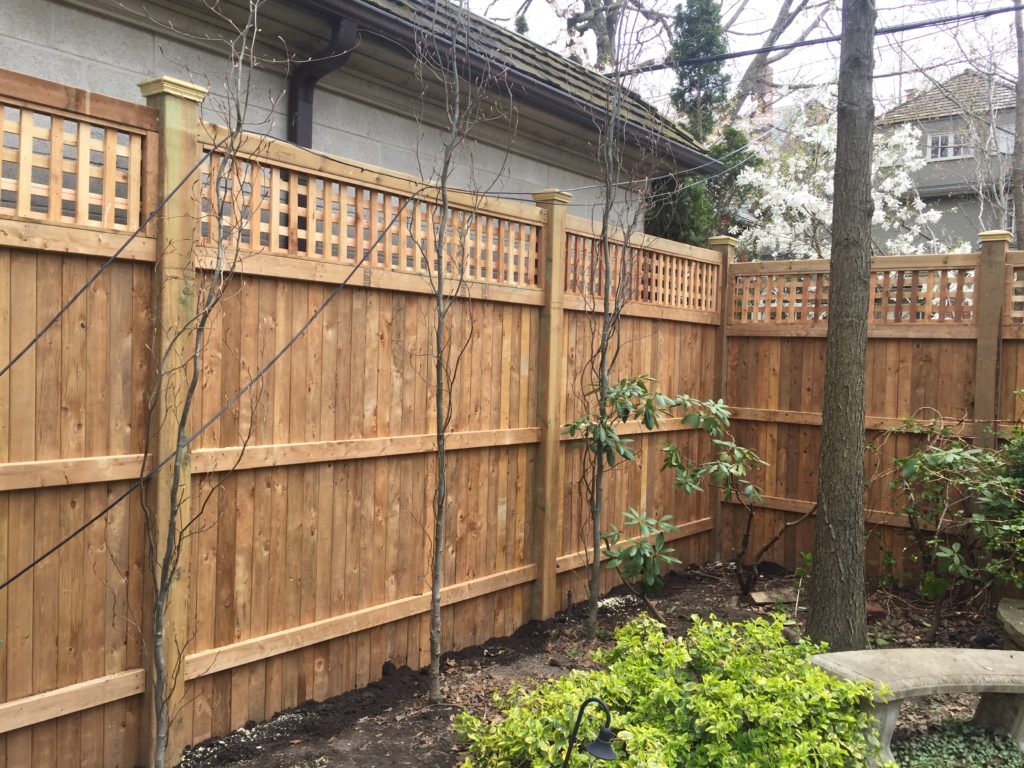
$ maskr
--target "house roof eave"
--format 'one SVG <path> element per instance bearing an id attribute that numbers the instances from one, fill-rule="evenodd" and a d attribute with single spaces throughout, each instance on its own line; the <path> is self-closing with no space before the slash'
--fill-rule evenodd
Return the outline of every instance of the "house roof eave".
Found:
<path id="1" fill-rule="evenodd" d="M 626 119 L 624 129 L 625 139 L 635 146 L 689 169 L 699 168 L 704 173 L 718 173 L 724 168 L 721 162 L 707 155 L 698 144 L 680 129 L 670 124 L 666 118 L 652 116 L 649 120 Z M 416 33 L 422 29 L 412 21 L 367 0 L 288 0 L 293 3 L 321 14 L 327 11 L 357 22 L 363 30 L 376 34 L 385 41 L 403 47 L 413 47 L 417 42 Z M 558 87 L 512 65 L 507 65 L 505 77 L 513 94 L 533 105 L 569 122 L 591 128 L 595 128 L 595 115 L 598 105 Z M 474 74 L 484 74 L 495 64 L 473 49 L 466 52 L 467 65 Z M 654 109 L 641 102 L 645 108 Z"/>

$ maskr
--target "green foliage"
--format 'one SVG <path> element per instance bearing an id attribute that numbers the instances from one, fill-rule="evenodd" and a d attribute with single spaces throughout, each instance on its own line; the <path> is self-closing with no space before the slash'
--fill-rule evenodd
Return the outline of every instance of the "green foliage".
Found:
<path id="1" fill-rule="evenodd" d="M 649 234 L 685 243 L 704 246 L 711 236 L 721 233 L 715 213 L 715 206 L 703 182 L 698 178 L 669 176 L 652 182 L 650 204 L 645 213 L 644 231 Z"/>
<path id="2" fill-rule="evenodd" d="M 521 35 L 525 35 L 528 33 L 529 29 L 527 20 L 524 14 L 520 14 L 515 17 L 515 31 Z"/>
<path id="3" fill-rule="evenodd" d="M 864 734 L 872 718 L 859 707 L 862 700 L 873 695 L 870 683 L 839 680 L 809 663 L 810 656 L 825 649 L 804 640 L 793 646 L 782 635 L 782 618 L 733 625 L 694 617 L 694 625 L 685 639 L 666 638 L 659 623 L 644 617 L 626 625 L 616 632 L 616 645 L 596 658 L 606 669 L 574 672 L 529 691 L 518 688 L 499 700 L 503 717 L 490 723 L 465 712 L 455 716 L 455 731 L 466 740 L 472 757 L 465 765 L 481 768 L 537 768 L 560 765 L 579 704 L 590 695 L 600 697 L 611 707 L 620 767 L 629 768 L 803 768 L 850 768 L 863 765 L 865 758 L 877 748 Z M 585 718 L 580 734 L 580 744 L 595 739 L 602 717 Z M 578 753 L 569 764 L 581 768 L 589 761 Z"/>
<path id="4" fill-rule="evenodd" d="M 995 448 L 979 447 L 945 429 L 934 427 L 926 430 L 927 443 L 912 454 L 895 460 L 897 471 L 893 486 L 903 501 L 903 510 L 909 517 L 913 537 L 919 547 L 922 565 L 921 591 L 930 598 L 941 599 L 962 584 L 969 584 L 975 592 L 1002 583 L 1024 588 L 1024 429 L 1017 427 Z"/>
<path id="5" fill-rule="evenodd" d="M 966 722 L 957 722 L 949 725 L 938 731 L 928 732 L 893 745 L 893 752 L 901 768 L 1024 768 L 1024 756 L 1011 738 L 1005 735 L 991 734 Z"/>
<path id="6" fill-rule="evenodd" d="M 756 167 L 759 163 L 758 157 L 749 149 L 745 133 L 728 126 L 723 129 L 720 140 L 709 148 L 708 153 L 711 157 L 722 160 L 727 170 L 706 180 L 700 178 L 669 176 L 653 181 L 645 222 L 645 232 L 681 242 L 705 246 L 710 236 L 737 232 L 740 225 L 737 214 L 745 195 L 746 189 L 736 181 L 743 168 Z"/>
<path id="7" fill-rule="evenodd" d="M 701 429 L 710 436 L 715 452 L 710 460 L 699 462 L 682 455 L 676 445 L 669 443 L 662 450 L 665 455 L 662 469 L 671 469 L 674 474 L 674 484 L 688 494 L 700 491 L 705 480 L 722 489 L 728 500 L 735 494 L 750 504 L 755 504 L 761 497 L 760 489 L 749 481 L 748 475 L 752 471 L 766 464 L 755 452 L 736 443 L 728 433 L 731 413 L 722 400 L 701 401 L 683 395 L 676 401 L 686 409 L 685 424 Z"/>
<path id="8" fill-rule="evenodd" d="M 728 92 L 729 76 L 725 73 L 723 61 L 699 65 L 681 64 L 684 60 L 720 55 L 727 51 L 725 32 L 720 20 L 720 4 L 714 0 L 687 0 L 685 7 L 678 6 L 674 23 L 672 47 L 669 57 L 677 76 L 677 84 L 672 93 L 672 103 L 683 115 L 688 129 L 699 140 L 706 138 L 713 128 L 717 111 L 725 101 Z"/>
<path id="9" fill-rule="evenodd" d="M 598 404 L 598 413 L 582 415 L 564 426 L 564 432 L 569 436 L 580 439 L 592 453 L 603 454 L 610 468 L 620 459 L 634 461 L 636 457 L 631 440 L 620 436 L 615 429 L 616 425 L 636 421 L 649 430 L 657 429 L 661 419 L 668 414 L 675 401 L 650 387 L 656 381 L 645 375 L 623 378 L 609 387 L 605 401 Z M 595 391 L 587 393 L 588 397 L 600 394 Z"/>
<path id="10" fill-rule="evenodd" d="M 636 461 L 633 441 L 618 434 L 617 425 L 638 421 L 649 432 L 657 429 L 662 419 L 680 410 L 684 424 L 701 430 L 710 437 L 713 450 L 712 459 L 699 461 L 682 454 L 677 446 L 669 441 L 662 450 L 665 456 L 662 468 L 673 470 L 675 486 L 690 494 L 701 490 L 705 480 L 722 489 L 727 499 L 736 496 L 748 506 L 760 500 L 760 491 L 747 477 L 751 471 L 765 464 L 753 451 L 737 444 L 728 432 L 731 414 L 723 400 L 701 400 L 685 394 L 670 398 L 653 388 L 654 378 L 642 375 L 623 379 L 609 386 L 606 397 L 594 414 L 585 414 L 564 426 L 565 433 L 580 440 L 592 454 L 603 457 L 610 469 L 620 460 Z M 660 566 L 680 562 L 668 554 L 673 551 L 664 547 L 665 534 L 675 530 L 666 515 L 659 521 L 631 508 L 626 515 L 626 525 L 640 526 L 643 536 L 654 535 L 654 541 L 624 541 L 623 532 L 614 526 L 600 535 L 611 558 L 610 567 L 619 570 L 621 577 L 643 596 L 660 588 Z M 594 520 L 595 529 L 600 529 L 600 520 Z"/>
<path id="11" fill-rule="evenodd" d="M 665 515 L 658 519 L 649 516 L 630 507 L 624 516 L 624 526 L 636 528 L 640 538 L 632 539 L 624 538 L 626 533 L 613 524 L 602 536 L 608 556 L 607 567 L 617 571 L 624 582 L 635 583 L 634 588 L 642 594 L 649 594 L 659 591 L 663 585 L 660 575 L 662 566 L 681 564 L 680 560 L 670 555 L 675 549 L 666 546 L 666 535 L 680 530 L 672 522 L 672 515 Z"/>
<path id="12" fill-rule="evenodd" d="M 794 571 L 794 575 L 799 579 L 809 578 L 813 570 L 813 552 L 801 551 L 799 554 L 800 562 Z"/>

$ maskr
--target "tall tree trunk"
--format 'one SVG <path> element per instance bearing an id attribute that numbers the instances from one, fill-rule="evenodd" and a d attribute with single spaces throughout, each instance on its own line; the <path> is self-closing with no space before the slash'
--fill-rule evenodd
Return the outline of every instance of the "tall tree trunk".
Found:
<path id="1" fill-rule="evenodd" d="M 865 379 L 872 203 L 871 192 L 871 154 L 874 111 L 872 91 L 873 43 L 876 9 L 873 0 L 845 0 L 842 9 L 842 34 L 838 97 L 838 118 L 830 286 L 822 440 L 814 564 L 808 632 L 815 640 L 828 642 L 833 651 L 860 649 L 866 645 L 866 627 L 864 581 L 864 445 Z"/>
<path id="2" fill-rule="evenodd" d="M 1015 247 L 1019 249 L 1024 247 L 1024 238 L 1021 233 L 1024 229 L 1024 11 L 1019 9 L 1015 11 L 1015 23 L 1017 66 L 1017 77 L 1015 91 L 1015 135 L 1011 169 L 1013 217 L 1015 236 Z"/>

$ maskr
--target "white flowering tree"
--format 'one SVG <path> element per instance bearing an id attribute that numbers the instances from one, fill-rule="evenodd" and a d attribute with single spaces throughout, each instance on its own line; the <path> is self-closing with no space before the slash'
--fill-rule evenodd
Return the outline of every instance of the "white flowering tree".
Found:
<path id="1" fill-rule="evenodd" d="M 747 168 L 739 174 L 738 183 L 745 186 L 752 224 L 739 234 L 743 250 L 751 256 L 765 258 L 829 258 L 836 142 L 836 109 L 813 101 L 794 110 L 791 120 L 781 131 L 786 139 L 757 147 L 765 161 L 756 168 Z M 914 126 L 906 125 L 885 133 L 876 132 L 874 138 L 872 193 L 874 201 L 873 230 L 873 248 L 876 253 L 906 254 L 950 249 L 950 244 L 937 242 L 931 228 L 940 219 L 941 213 L 928 208 L 917 193 L 911 175 L 926 163 L 919 146 L 920 132 Z"/>

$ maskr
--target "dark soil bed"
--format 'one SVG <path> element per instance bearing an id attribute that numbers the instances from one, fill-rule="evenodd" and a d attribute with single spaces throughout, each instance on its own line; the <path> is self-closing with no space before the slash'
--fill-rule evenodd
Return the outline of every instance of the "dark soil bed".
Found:
<path id="1" fill-rule="evenodd" d="M 492 695 L 517 683 L 528 687 L 573 669 L 589 667 L 591 650 L 610 643 L 614 629 L 642 610 L 637 601 L 620 588 L 602 601 L 598 639 L 586 639 L 584 605 L 545 621 L 528 623 L 513 635 L 445 656 L 442 663 L 445 706 L 428 705 L 424 673 L 386 665 L 381 681 L 323 702 L 309 702 L 279 714 L 269 721 L 251 724 L 226 736 L 205 741 L 186 754 L 180 768 L 375 768 L 379 766 L 447 768 L 461 764 L 460 745 L 450 730 L 451 715 L 463 708 L 478 714 L 492 712 Z M 757 605 L 738 597 L 734 575 L 727 566 L 711 566 L 668 575 L 664 592 L 655 601 L 674 634 L 683 634 L 690 625 L 690 616 L 714 614 L 725 621 L 739 621 L 772 612 L 778 605 Z M 929 607 L 907 594 L 886 593 L 873 596 L 871 631 L 874 644 L 885 646 L 923 645 L 928 632 Z M 939 645 L 1002 645 L 997 625 L 988 613 L 963 610 L 950 612 L 935 642 Z M 970 716 L 976 699 L 969 696 L 909 702 L 901 714 L 902 735 L 923 730 L 946 718 Z M 793 576 L 769 565 L 757 589 L 766 591 L 795 590 L 799 584 Z"/>

